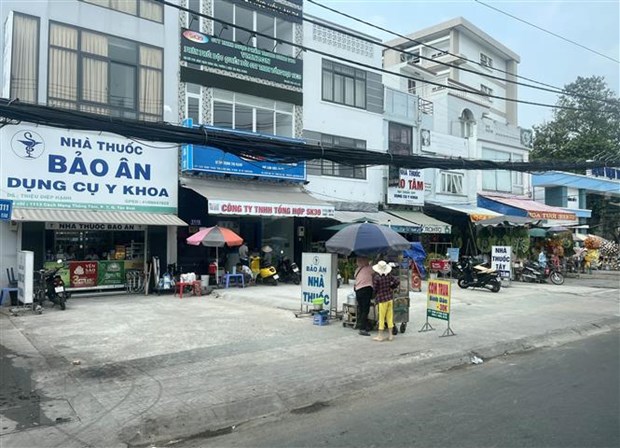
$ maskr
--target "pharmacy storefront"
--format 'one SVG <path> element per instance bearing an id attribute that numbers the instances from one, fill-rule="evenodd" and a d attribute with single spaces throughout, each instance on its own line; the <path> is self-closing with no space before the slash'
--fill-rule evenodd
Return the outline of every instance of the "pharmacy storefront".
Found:
<path id="1" fill-rule="evenodd" d="M 60 258 L 65 261 L 64 280 L 71 290 L 96 290 L 124 288 L 127 276 L 134 272 L 143 272 L 148 259 L 157 255 L 162 265 L 176 261 L 176 228 L 186 224 L 177 217 L 178 188 L 177 149 L 168 145 L 149 142 L 138 142 L 115 134 L 70 130 L 24 124 L 8 125 L 0 130 L 1 151 L 0 156 L 0 198 L 14 201 L 11 221 L 0 223 L 0 260 L 3 270 L 16 266 L 16 255 L 19 250 L 33 250 L 35 271 Z"/>

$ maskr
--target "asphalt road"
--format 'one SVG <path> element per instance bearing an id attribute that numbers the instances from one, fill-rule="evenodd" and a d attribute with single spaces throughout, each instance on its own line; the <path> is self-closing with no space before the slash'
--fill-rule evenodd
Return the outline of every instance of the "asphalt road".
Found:
<path id="1" fill-rule="evenodd" d="M 415 382 L 383 385 L 362 395 L 327 404 L 321 404 L 284 417 L 279 420 L 266 421 L 236 428 L 229 434 L 182 441 L 175 447 L 314 447 L 327 446 L 384 447 L 620 447 L 620 333 L 615 331 L 566 345 L 501 358 L 425 377 Z"/>

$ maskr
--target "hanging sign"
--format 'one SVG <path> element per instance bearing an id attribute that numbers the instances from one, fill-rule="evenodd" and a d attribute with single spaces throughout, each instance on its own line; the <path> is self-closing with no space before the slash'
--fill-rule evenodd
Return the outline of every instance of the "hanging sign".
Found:
<path id="1" fill-rule="evenodd" d="M 397 186 L 388 186 L 388 192 L 387 199 L 389 204 L 424 205 L 424 175 L 422 170 L 408 169 L 401 168 L 399 171 L 399 178 Z"/>
<path id="2" fill-rule="evenodd" d="M 491 259 L 491 267 L 497 271 L 501 279 L 510 280 L 512 277 L 512 246 L 492 246 Z"/>

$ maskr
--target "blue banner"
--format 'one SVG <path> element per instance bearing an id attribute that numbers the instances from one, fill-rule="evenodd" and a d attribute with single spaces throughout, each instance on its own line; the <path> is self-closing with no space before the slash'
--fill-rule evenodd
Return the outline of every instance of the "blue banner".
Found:
<path id="1" fill-rule="evenodd" d="M 11 219 L 13 201 L 12 200 L 4 199 L 0 199 L 0 221 L 7 221 Z"/>

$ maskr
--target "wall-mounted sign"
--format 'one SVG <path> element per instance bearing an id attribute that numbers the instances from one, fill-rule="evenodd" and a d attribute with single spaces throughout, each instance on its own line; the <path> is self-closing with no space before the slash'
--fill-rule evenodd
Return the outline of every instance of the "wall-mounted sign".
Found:
<path id="1" fill-rule="evenodd" d="M 0 221 L 7 221 L 11 220 L 13 200 L 0 199 Z"/>
<path id="2" fill-rule="evenodd" d="M 303 61 L 293 57 L 264 50 L 186 29 L 182 29 L 181 36 L 181 57 L 183 61 L 206 66 L 234 73 L 287 85 L 298 88 L 302 88 Z"/>
<path id="3" fill-rule="evenodd" d="M 247 177 L 258 177 L 297 181 L 305 181 L 306 177 L 306 168 L 305 163 L 293 163 L 287 164 L 262 161 L 255 157 L 241 158 L 213 147 L 186 145 L 182 149 L 182 171 L 206 172 L 210 173 L 225 174 Z"/>
<path id="4" fill-rule="evenodd" d="M 265 203 L 221 200 L 213 199 L 208 199 L 208 208 L 209 214 L 222 215 L 261 216 L 286 217 L 334 218 L 334 207 L 327 206 L 295 204 Z"/>
<path id="5" fill-rule="evenodd" d="M 146 145 L 118 135 L 106 133 L 77 131 L 39 126 L 8 125 L 0 129 L 0 196 L 13 201 L 15 207 L 97 210 L 132 211 L 163 213 L 177 213 L 178 170 L 178 151 L 170 146 L 153 143 Z"/>
<path id="6" fill-rule="evenodd" d="M 424 183 L 424 174 L 422 170 L 406 169 L 401 168 L 399 171 L 399 180 L 396 186 L 388 186 L 388 190 L 387 201 L 389 204 L 424 205 L 424 192 L 425 188 Z"/>

